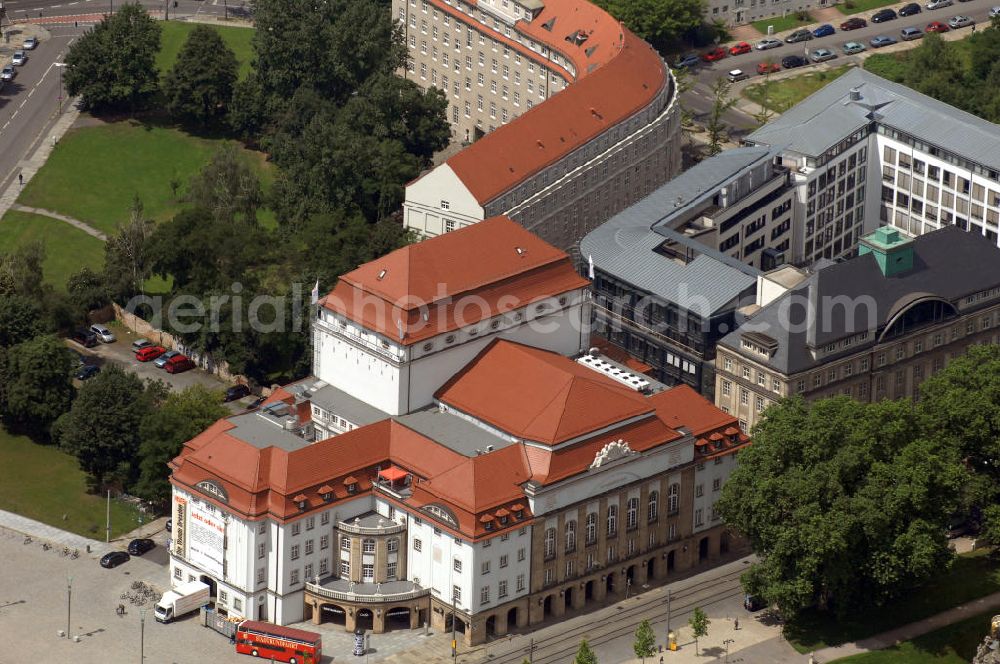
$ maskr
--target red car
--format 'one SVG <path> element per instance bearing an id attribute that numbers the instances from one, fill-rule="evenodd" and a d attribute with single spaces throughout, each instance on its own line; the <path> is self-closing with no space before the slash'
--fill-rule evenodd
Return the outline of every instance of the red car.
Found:
<path id="1" fill-rule="evenodd" d="M 745 42 L 740 42 L 729 48 L 729 54 L 735 56 L 748 53 L 752 51 L 750 44 L 744 41 Z"/>
<path id="2" fill-rule="evenodd" d="M 939 21 L 935 21 L 928 24 L 925 29 L 925 33 L 943 33 L 949 31 L 949 27 L 945 24 Z"/>
<path id="3" fill-rule="evenodd" d="M 173 357 L 166 363 L 165 368 L 166 372 L 172 374 L 181 373 L 195 367 L 194 363 L 188 358 L 182 355 L 178 355 Z"/>
<path id="4" fill-rule="evenodd" d="M 154 360 L 166 352 L 166 349 L 160 346 L 154 346 L 148 346 L 141 349 L 136 353 L 136 359 L 141 362 L 146 362 Z"/>
<path id="5" fill-rule="evenodd" d="M 721 47 L 717 47 L 717 48 L 704 54 L 702 57 L 705 61 L 710 62 L 714 62 L 723 59 L 727 54 L 726 50 Z"/>
<path id="6" fill-rule="evenodd" d="M 867 20 L 857 17 L 853 17 L 841 24 L 840 29 L 843 31 L 848 31 L 863 28 L 867 26 Z"/>
<path id="7" fill-rule="evenodd" d="M 765 75 L 770 73 L 774 73 L 779 71 L 781 67 L 778 63 L 766 62 L 762 62 L 757 64 L 757 73 L 761 75 Z"/>

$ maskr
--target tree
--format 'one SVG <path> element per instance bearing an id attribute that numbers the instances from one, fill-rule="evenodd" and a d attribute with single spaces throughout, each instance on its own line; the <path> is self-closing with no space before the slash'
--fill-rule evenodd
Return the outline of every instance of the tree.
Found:
<path id="1" fill-rule="evenodd" d="M 46 256 L 45 245 L 40 241 L 34 241 L 18 245 L 13 251 L 5 254 L 0 254 L 0 294 L 16 294 L 37 299 L 42 299 L 47 288 L 44 283 L 43 266 Z"/>
<path id="2" fill-rule="evenodd" d="M 766 124 L 773 117 L 774 113 L 771 107 L 771 71 L 770 69 L 771 61 L 766 61 L 767 68 L 763 82 L 758 85 L 761 91 L 761 100 L 758 104 L 760 108 L 759 112 L 754 115 L 754 119 L 761 125 Z"/>
<path id="3" fill-rule="evenodd" d="M 740 455 L 740 463 L 725 485 L 717 508 L 729 525 L 745 536 L 760 559 L 742 577 L 745 591 L 778 606 L 788 620 L 808 606 L 843 617 L 855 609 L 877 605 L 940 572 L 952 558 L 945 536 L 945 524 L 955 509 L 966 474 L 960 460 L 956 442 L 945 435 L 929 434 L 920 427 L 920 417 L 910 401 L 860 404 L 845 396 L 807 403 L 797 397 L 774 404 L 754 432 L 754 445 Z"/>
<path id="4" fill-rule="evenodd" d="M 169 500 L 170 492 L 168 462 L 179 454 L 184 443 L 194 437 L 214 422 L 229 413 L 222 404 L 221 395 L 201 385 L 194 385 L 180 392 L 170 393 L 162 404 L 143 419 L 139 428 L 139 479 L 134 488 L 135 494 L 145 499 L 162 504 Z"/>
<path id="5" fill-rule="evenodd" d="M 77 306 L 82 319 L 87 312 L 107 306 L 110 302 L 103 276 L 95 272 L 88 267 L 84 267 L 70 276 L 67 282 L 67 292 Z"/>
<path id="6" fill-rule="evenodd" d="M 725 77 L 719 77 L 713 85 L 712 92 L 713 103 L 706 128 L 709 136 L 709 155 L 715 155 L 722 151 L 722 144 L 726 134 L 726 125 L 723 119 L 724 114 L 735 105 L 736 100 L 730 97 L 732 84 Z"/>
<path id="7" fill-rule="evenodd" d="M 160 27 L 138 3 L 127 3 L 120 6 L 115 13 L 109 15 L 72 44 L 65 59 L 67 65 L 62 79 L 70 96 L 81 95 L 83 108 L 88 111 L 101 112 L 128 110 L 133 112 L 145 104 L 158 90 L 159 76 L 155 61 L 160 45 Z"/>
<path id="8" fill-rule="evenodd" d="M 689 624 L 692 630 L 692 635 L 695 641 L 696 656 L 699 652 L 698 639 L 707 636 L 710 623 L 709 619 L 700 606 L 695 608 L 689 620 Z"/>
<path id="9" fill-rule="evenodd" d="M 38 336 L 8 349 L 3 375 L 0 381 L 5 386 L 0 411 L 5 423 L 13 429 L 43 439 L 48 438 L 51 427 L 58 417 L 68 410 L 73 400 L 73 388 L 70 376 L 75 362 L 61 340 L 53 336 Z"/>
<path id="10" fill-rule="evenodd" d="M 655 651 L 655 635 L 651 626 L 649 620 L 642 620 L 635 631 L 633 649 L 637 657 L 640 657 L 644 663 L 645 657 L 651 657 Z"/>
<path id="11" fill-rule="evenodd" d="M 595 654 L 589 646 L 585 638 L 581 643 L 574 659 L 574 664 L 597 664 L 597 659 Z"/>
<path id="12" fill-rule="evenodd" d="M 161 383 L 145 383 L 137 376 L 116 365 L 108 365 L 96 377 L 84 384 L 70 410 L 53 426 L 53 436 L 62 448 L 77 457 L 82 470 L 88 474 L 92 488 L 100 488 L 111 484 L 126 490 L 138 478 L 140 434 L 141 424 L 166 395 L 166 386 Z"/>
<path id="13" fill-rule="evenodd" d="M 183 46 L 176 63 L 164 80 L 163 89 L 168 112 L 175 118 L 184 122 L 193 122 L 204 126 L 225 115 L 232 98 L 234 86 L 237 79 L 238 63 L 235 55 L 221 37 L 218 31 L 206 25 L 197 25 L 190 33 Z"/>
<path id="14" fill-rule="evenodd" d="M 24 296 L 13 294 L 2 294 L 0 298 L 0 347 L 9 347 L 26 341 L 40 334 L 43 330 L 42 319 L 43 312 L 37 300 Z"/>
<path id="15" fill-rule="evenodd" d="M 122 305 L 132 297 L 144 292 L 144 282 L 149 277 L 151 270 L 149 263 L 147 242 L 153 231 L 153 223 L 144 213 L 142 202 L 136 196 L 132 203 L 128 220 L 119 226 L 115 234 L 108 238 L 105 248 L 105 263 L 104 280 L 113 299 Z"/>
<path id="16" fill-rule="evenodd" d="M 263 194 L 258 177 L 251 168 L 234 143 L 226 143 L 215 152 L 209 162 L 190 181 L 186 200 L 195 206 L 211 211 L 216 220 L 231 225 L 238 220 L 256 226 L 257 212 L 263 203 Z"/>
<path id="17" fill-rule="evenodd" d="M 702 0 L 598 0 L 597 3 L 639 36 L 661 51 L 674 47 L 680 42 L 682 36 L 702 25 L 704 10 Z"/>

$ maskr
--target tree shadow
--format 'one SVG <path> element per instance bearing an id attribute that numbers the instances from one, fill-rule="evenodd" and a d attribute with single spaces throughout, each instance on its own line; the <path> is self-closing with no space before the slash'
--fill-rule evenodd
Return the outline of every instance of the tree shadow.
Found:
<path id="1" fill-rule="evenodd" d="M 722 657 L 725 653 L 725 648 L 718 646 L 712 646 L 714 647 L 703 648 L 700 653 L 696 653 L 696 655 L 704 655 L 704 656 L 717 658 Z"/>

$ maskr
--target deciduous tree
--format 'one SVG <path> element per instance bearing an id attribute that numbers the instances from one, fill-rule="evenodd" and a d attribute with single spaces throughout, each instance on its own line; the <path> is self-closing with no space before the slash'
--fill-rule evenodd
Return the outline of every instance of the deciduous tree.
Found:
<path id="1" fill-rule="evenodd" d="M 5 385 L 3 402 L 0 406 L 0 414 L 9 427 L 41 439 L 47 439 L 53 422 L 70 408 L 73 398 L 71 376 L 74 360 L 61 340 L 53 336 L 38 336 L 8 349 L 3 375 L 0 380 Z"/>
<path id="2" fill-rule="evenodd" d="M 632 31 L 661 50 L 677 45 L 685 34 L 699 27 L 703 23 L 704 7 L 701 0 L 598 0 L 597 3 L 622 22 Z"/>
<path id="3" fill-rule="evenodd" d="M 588 644 L 585 638 L 581 643 L 574 659 L 574 664 L 597 664 L 597 659 L 595 654 Z"/>
<path id="4" fill-rule="evenodd" d="M 724 114 L 735 105 L 736 100 L 730 96 L 732 84 L 724 76 L 715 80 L 712 90 L 712 106 L 706 127 L 709 139 L 709 155 L 715 155 L 722 151 L 722 144 L 726 136 L 726 124 L 723 119 Z"/>
<path id="5" fill-rule="evenodd" d="M 136 197 L 130 210 L 128 220 L 119 226 L 115 234 L 108 238 L 105 248 L 105 266 L 104 279 L 112 298 L 120 304 L 124 304 L 132 297 L 144 292 L 144 282 L 150 275 L 151 269 L 147 243 L 154 228 L 152 221 L 145 215 L 141 200 Z"/>
<path id="6" fill-rule="evenodd" d="M 651 626 L 649 620 L 642 620 L 635 630 L 633 648 L 636 655 L 644 662 L 646 657 L 651 657 L 655 651 L 655 635 Z"/>
<path id="7" fill-rule="evenodd" d="M 695 653 L 697 657 L 699 650 L 698 639 L 707 636 L 709 627 L 711 622 L 701 607 L 696 606 L 689 620 L 689 624 L 692 630 L 692 635 L 695 641 Z"/>
<path id="8" fill-rule="evenodd" d="M 206 25 L 197 25 L 187 37 L 176 63 L 163 82 L 163 89 L 168 112 L 179 121 L 205 125 L 225 115 L 231 100 L 238 73 L 238 63 L 234 53 L 223 40 L 218 31 Z"/>
<path id="9" fill-rule="evenodd" d="M 43 313 L 38 301 L 29 297 L 13 294 L 0 295 L 0 347 L 9 347 L 26 341 L 40 334 L 43 329 L 42 321 Z"/>

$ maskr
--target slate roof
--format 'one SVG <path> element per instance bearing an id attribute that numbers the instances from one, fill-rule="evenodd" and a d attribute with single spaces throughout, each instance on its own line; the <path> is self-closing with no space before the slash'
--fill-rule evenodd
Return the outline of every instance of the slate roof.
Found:
<path id="1" fill-rule="evenodd" d="M 887 278 L 883 275 L 872 253 L 818 269 L 797 287 L 765 306 L 756 316 L 720 341 L 720 345 L 741 352 L 740 336 L 751 331 L 769 336 L 777 341 L 777 349 L 765 364 L 786 375 L 797 373 L 828 362 L 830 355 L 814 360 L 810 351 L 809 326 L 804 323 L 806 302 L 813 296 L 816 311 L 814 347 L 819 348 L 844 337 L 866 331 L 873 332 L 865 343 L 873 345 L 894 315 L 921 299 L 938 298 L 957 304 L 968 295 L 1000 286 L 1000 249 L 987 239 L 951 226 L 912 239 L 914 269 Z M 839 298 L 836 302 L 860 302 L 859 306 L 852 308 L 825 304 L 834 302 L 833 298 Z M 864 345 L 855 344 L 845 352 L 855 352 Z M 756 362 L 763 359 L 755 355 Z"/>

